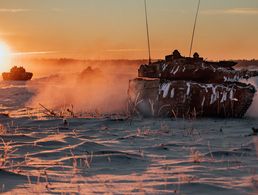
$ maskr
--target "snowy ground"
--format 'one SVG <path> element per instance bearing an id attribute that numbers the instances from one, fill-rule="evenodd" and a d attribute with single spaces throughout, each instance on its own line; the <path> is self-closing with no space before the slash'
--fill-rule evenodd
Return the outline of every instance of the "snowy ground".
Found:
<path id="1" fill-rule="evenodd" d="M 247 117 L 242 119 L 197 119 L 193 120 L 171 119 L 130 119 L 117 118 L 113 116 L 92 118 L 88 117 L 74 118 L 67 118 L 68 125 L 64 125 L 63 119 L 47 117 L 42 110 L 29 108 L 26 103 L 37 93 L 32 88 L 40 85 L 40 81 L 33 81 L 29 84 L 22 82 L 0 82 L 0 112 L 5 114 L 0 114 L 0 152 L 1 156 L 0 167 L 0 191 L 9 194 L 60 193 L 73 193 L 90 194 L 94 193 L 127 194 L 171 194 L 175 193 L 184 194 L 258 194 L 258 137 L 252 134 L 252 127 L 258 128 L 258 118 Z"/>

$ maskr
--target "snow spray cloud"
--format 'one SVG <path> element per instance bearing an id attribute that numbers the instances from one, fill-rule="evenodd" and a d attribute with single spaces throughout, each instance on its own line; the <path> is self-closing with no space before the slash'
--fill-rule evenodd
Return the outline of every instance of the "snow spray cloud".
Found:
<path id="1" fill-rule="evenodd" d="M 129 80 L 135 77 L 137 72 L 136 66 L 116 65 L 109 65 L 105 64 L 105 66 L 95 65 L 97 66 L 84 67 L 84 70 L 80 69 L 77 74 L 69 74 L 69 71 L 65 74 L 50 77 L 42 80 L 38 79 L 38 83 L 35 79 L 32 89 L 36 95 L 28 104 L 30 106 L 37 107 L 41 104 L 52 109 L 58 109 L 73 105 L 74 111 L 77 112 L 87 112 L 110 113 L 122 112 L 126 110 L 127 104 L 127 92 Z"/>
<path id="2" fill-rule="evenodd" d="M 258 118 L 258 92 L 256 92 L 254 97 L 253 102 L 252 104 L 247 112 L 246 116 L 251 117 L 253 117 Z M 258 88 L 258 79 L 256 76 L 254 79 L 253 77 L 250 81 L 250 83 L 256 87 L 257 90 Z"/>

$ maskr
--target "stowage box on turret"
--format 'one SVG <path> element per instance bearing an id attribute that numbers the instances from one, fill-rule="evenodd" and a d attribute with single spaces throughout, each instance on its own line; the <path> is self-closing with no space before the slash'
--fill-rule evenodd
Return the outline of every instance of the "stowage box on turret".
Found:
<path id="1" fill-rule="evenodd" d="M 158 117 L 189 117 L 193 116 L 212 117 L 243 117 L 253 100 L 254 95 L 256 91 L 255 87 L 249 84 L 241 83 L 240 80 L 258 76 L 258 71 L 236 70 L 232 67 L 237 64 L 231 61 L 209 62 L 202 59 L 196 52 L 192 58 L 188 57 L 183 57 L 176 49 L 172 55 L 165 56 L 165 60 L 161 60 L 147 65 L 141 65 L 138 71 L 139 78 L 130 81 L 128 90 L 129 102 L 129 109 L 132 114 L 139 114 L 143 116 Z"/>

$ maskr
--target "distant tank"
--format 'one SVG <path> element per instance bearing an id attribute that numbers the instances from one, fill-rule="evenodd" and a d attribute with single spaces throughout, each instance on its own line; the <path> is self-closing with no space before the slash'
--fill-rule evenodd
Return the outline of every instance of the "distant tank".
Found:
<path id="1" fill-rule="evenodd" d="M 93 68 L 90 66 L 87 67 L 87 68 L 82 71 L 79 75 L 79 78 L 80 80 L 91 81 L 97 78 L 98 77 L 102 77 L 104 76 L 101 70 L 102 69 L 97 68 Z"/>
<path id="2" fill-rule="evenodd" d="M 236 70 L 232 67 L 237 63 L 230 61 L 211 62 L 203 60 L 196 52 L 193 57 L 183 57 L 176 49 L 172 54 L 165 57 L 165 60 L 161 60 L 147 65 L 141 65 L 138 71 L 139 78 L 130 81 L 128 90 L 129 102 L 129 109 L 131 113 L 149 117 L 237 117 L 243 117 L 251 104 L 256 90 L 254 86 L 250 84 L 240 83 L 241 79 L 248 79 L 252 77 L 258 76 L 258 71 Z"/>
<path id="3" fill-rule="evenodd" d="M 27 72 L 26 71 L 23 67 L 19 67 L 15 66 L 11 68 L 10 72 L 6 73 L 7 72 L 2 73 L 3 79 L 4 80 L 9 80 L 20 81 L 24 81 L 31 80 L 31 79 L 33 75 L 33 73 Z"/>

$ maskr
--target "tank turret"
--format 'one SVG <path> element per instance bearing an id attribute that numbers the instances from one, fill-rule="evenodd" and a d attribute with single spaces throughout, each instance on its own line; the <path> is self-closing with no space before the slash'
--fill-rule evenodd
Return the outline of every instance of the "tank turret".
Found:
<path id="1" fill-rule="evenodd" d="M 138 77 L 159 78 L 165 80 L 187 80 L 208 83 L 237 82 L 242 79 L 248 79 L 251 77 L 258 76 L 258 71 L 236 70 L 233 68 L 237 63 L 230 61 L 211 62 L 203 60 L 203 58 L 200 58 L 198 53 L 194 54 L 193 58 L 186 57 L 182 57 L 179 52 L 175 50 L 170 58 L 166 57 L 166 60 L 159 61 L 148 65 L 141 65 L 138 71 Z"/>

